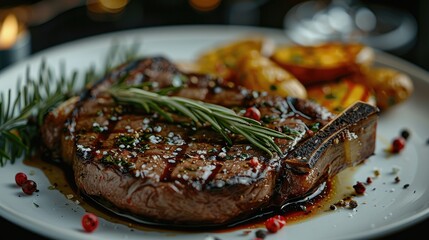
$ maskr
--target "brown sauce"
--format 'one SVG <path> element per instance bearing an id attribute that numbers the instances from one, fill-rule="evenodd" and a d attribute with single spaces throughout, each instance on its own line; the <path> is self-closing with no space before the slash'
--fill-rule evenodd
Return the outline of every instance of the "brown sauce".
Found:
<path id="1" fill-rule="evenodd" d="M 133 221 L 131 218 L 123 217 L 117 214 L 107 211 L 88 198 L 79 194 L 71 181 L 71 173 L 64 170 L 60 165 L 43 160 L 39 157 L 35 157 L 31 159 L 24 160 L 24 164 L 42 170 L 48 179 L 51 185 L 50 189 L 57 190 L 67 198 L 74 201 L 88 212 L 91 212 L 104 219 L 111 222 L 125 225 L 132 229 L 137 229 L 147 231 L 176 231 L 195 232 L 194 230 L 180 229 L 171 230 L 171 226 L 164 230 L 161 226 L 154 226 L 143 224 L 138 221 Z M 318 192 L 315 196 L 293 202 L 284 208 L 282 215 L 285 217 L 288 225 L 299 223 L 308 220 L 313 217 L 332 212 L 329 207 L 336 202 L 344 198 L 353 194 L 352 182 L 354 169 L 353 167 L 345 170 L 319 187 Z M 267 216 L 262 215 L 260 216 L 255 216 L 249 221 L 220 229 L 209 229 L 213 232 L 217 232 L 244 231 L 257 228 L 263 228 Z M 203 228 L 202 232 L 208 230 Z"/>

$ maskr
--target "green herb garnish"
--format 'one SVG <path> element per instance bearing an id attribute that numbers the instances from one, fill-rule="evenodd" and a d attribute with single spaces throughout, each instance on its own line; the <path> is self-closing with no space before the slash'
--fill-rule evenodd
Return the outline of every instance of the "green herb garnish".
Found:
<path id="1" fill-rule="evenodd" d="M 46 61 L 42 60 L 37 77 L 30 76 L 30 70 L 28 67 L 24 82 L 18 81 L 14 95 L 9 88 L 9 91 L 0 93 L 0 167 L 4 166 L 8 160 L 13 164 L 17 158 L 26 157 L 32 152 L 34 143 L 39 134 L 39 129 L 43 122 L 45 114 L 57 106 L 62 102 L 74 96 L 78 96 L 84 89 L 102 77 L 117 65 L 131 60 L 135 58 L 137 53 L 136 48 L 138 47 L 135 43 L 130 47 L 124 47 L 117 43 L 113 43 L 111 49 L 107 52 L 106 59 L 103 70 L 97 72 L 92 65 L 81 76 L 77 71 L 73 71 L 71 75 L 66 75 L 65 66 L 62 62 L 60 66 L 59 76 L 56 76 L 52 68 L 46 65 Z"/>
<path id="2" fill-rule="evenodd" d="M 310 130 L 314 132 L 318 131 L 320 128 L 320 123 L 318 122 L 311 124 L 309 127 Z"/>
<path id="3" fill-rule="evenodd" d="M 12 100 L 12 93 L 10 89 L 6 94 L 0 92 L 0 165 L 4 166 L 6 160 L 10 160 L 13 163 L 18 158 L 32 151 L 32 141 L 38 133 L 38 127 L 42 124 L 44 116 L 50 109 L 71 96 L 74 91 L 77 73 L 72 73 L 71 77 L 66 78 L 63 70 L 60 79 L 54 79 L 51 69 L 46 66 L 45 61 L 42 61 L 39 71 L 38 79 L 31 79 L 28 68 L 27 71 L 25 84 L 22 86 L 18 80 L 16 97 Z"/>
<path id="4" fill-rule="evenodd" d="M 170 113 L 179 113 L 190 118 L 196 125 L 202 125 L 209 123 L 212 128 L 223 136 L 228 143 L 233 144 L 228 134 L 233 133 L 238 134 L 246 138 L 249 142 L 273 156 L 273 152 L 277 152 L 282 157 L 283 153 L 275 143 L 273 138 L 287 138 L 292 139 L 292 137 L 272 129 L 262 126 L 259 121 L 237 115 L 233 110 L 217 105 L 191 99 L 174 96 L 167 96 L 133 87 L 121 85 L 117 85 L 108 90 L 110 93 L 118 102 L 125 104 L 131 104 L 143 108 L 146 112 L 156 111 L 168 121 L 174 121 Z"/>

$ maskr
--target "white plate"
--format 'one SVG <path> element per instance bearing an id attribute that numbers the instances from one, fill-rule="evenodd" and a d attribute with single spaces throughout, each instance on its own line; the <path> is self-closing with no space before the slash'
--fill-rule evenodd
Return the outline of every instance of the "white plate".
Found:
<path id="1" fill-rule="evenodd" d="M 379 52 L 376 58 L 377 63 L 386 65 L 407 73 L 412 77 L 415 85 L 415 92 L 407 102 L 381 114 L 378 126 L 376 153 L 365 163 L 356 170 L 350 182 L 365 181 L 366 177 L 373 176 L 373 169 L 378 168 L 383 173 L 373 183 L 365 196 L 356 198 L 359 204 L 357 211 L 342 209 L 313 217 L 301 222 L 288 225 L 276 234 L 269 235 L 266 239 L 343 239 L 380 237 L 426 219 L 429 214 L 429 193 L 427 185 L 429 181 L 429 146 L 426 142 L 429 137 L 429 108 L 425 107 L 429 99 L 429 74 L 417 67 L 393 56 Z M 205 232 L 197 233 L 133 230 L 122 224 L 117 224 L 102 218 L 99 228 L 91 234 L 83 232 L 80 221 L 85 209 L 67 198 L 58 191 L 48 191 L 49 181 L 41 170 L 25 165 L 20 160 L 13 165 L 9 163 L 0 170 L 1 185 L 0 214 L 5 218 L 25 228 L 51 238 L 82 239 L 175 239 L 192 240 L 203 239 L 207 236 L 216 236 L 222 239 L 237 240 L 251 239 L 254 235 L 242 236 L 242 229 L 235 232 L 215 233 Z M 68 70 L 77 69 L 86 69 L 91 63 L 99 66 L 114 39 L 129 42 L 138 39 L 141 44 L 140 53 L 145 55 L 162 54 L 173 60 L 193 60 L 199 51 L 205 50 L 220 42 L 225 42 L 250 33 L 261 33 L 278 41 L 283 42 L 288 41 L 280 30 L 232 26 L 177 26 L 119 32 L 94 37 L 73 42 L 49 49 L 33 56 L 27 60 L 6 69 L 0 73 L 0 88 L 3 93 L 9 88 L 15 89 L 16 81 L 19 77 L 24 78 L 26 66 L 30 66 L 32 74 L 36 73 L 42 58 L 47 59 L 48 63 L 54 66 L 63 60 Z M 31 172 L 36 173 L 31 176 L 38 184 L 40 193 L 24 197 L 14 183 L 14 174 L 20 171 Z M 387 158 L 385 150 L 391 139 L 398 135 L 401 128 L 408 128 L 411 132 L 411 136 L 405 149 L 401 154 Z M 400 183 L 394 183 L 395 175 L 391 173 L 393 168 L 399 168 Z M 411 185 L 406 189 L 401 187 L 407 183 Z M 35 207 L 34 202 L 40 207 Z"/>

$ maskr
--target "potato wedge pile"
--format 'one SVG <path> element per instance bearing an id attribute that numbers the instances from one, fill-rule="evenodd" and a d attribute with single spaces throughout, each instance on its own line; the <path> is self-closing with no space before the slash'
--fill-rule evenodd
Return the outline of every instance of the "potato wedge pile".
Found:
<path id="1" fill-rule="evenodd" d="M 332 42 L 311 46 L 287 45 L 275 45 L 270 41 L 262 37 L 255 38 L 243 38 L 220 45 L 201 53 L 192 64 L 192 71 L 211 74 L 221 77 L 225 80 L 258 91 L 264 91 L 284 96 L 290 96 L 310 99 L 320 103 L 334 113 L 339 113 L 357 100 L 364 101 L 377 106 L 382 112 L 408 99 L 413 91 L 413 83 L 408 75 L 395 69 L 384 67 L 376 67 L 374 63 L 374 49 L 359 43 L 348 43 Z"/>

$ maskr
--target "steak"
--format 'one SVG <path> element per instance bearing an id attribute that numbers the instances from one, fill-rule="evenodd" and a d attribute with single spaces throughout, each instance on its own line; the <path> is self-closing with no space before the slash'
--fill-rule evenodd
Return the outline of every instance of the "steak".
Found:
<path id="1" fill-rule="evenodd" d="M 378 109 L 360 101 L 338 115 L 334 115 L 321 106 L 309 100 L 289 97 L 285 98 L 243 88 L 209 75 L 182 72 L 170 61 L 163 57 L 147 57 L 121 65 L 78 97 L 69 100 L 48 114 L 41 129 L 42 138 L 46 149 L 52 157 L 59 159 L 72 170 L 77 189 L 83 194 L 123 214 L 145 222 L 171 226 L 223 226 L 237 223 L 269 209 L 278 209 L 292 200 L 306 197 L 317 189 L 319 185 L 347 167 L 358 165 L 374 154 Z M 157 113 L 148 113 L 134 106 L 117 103 L 105 90 L 118 81 L 125 84 L 144 86 L 154 91 L 170 89 L 169 94 L 221 105 L 232 109 L 242 116 L 248 107 L 257 107 L 261 113 L 261 123 L 265 126 L 293 136 L 293 140 L 280 138 L 273 139 L 284 154 L 272 156 L 249 143 L 242 136 L 230 134 L 233 144 L 228 144 L 223 137 L 209 126 L 195 126 L 187 117 L 173 114 L 174 122 L 169 122 Z"/>

